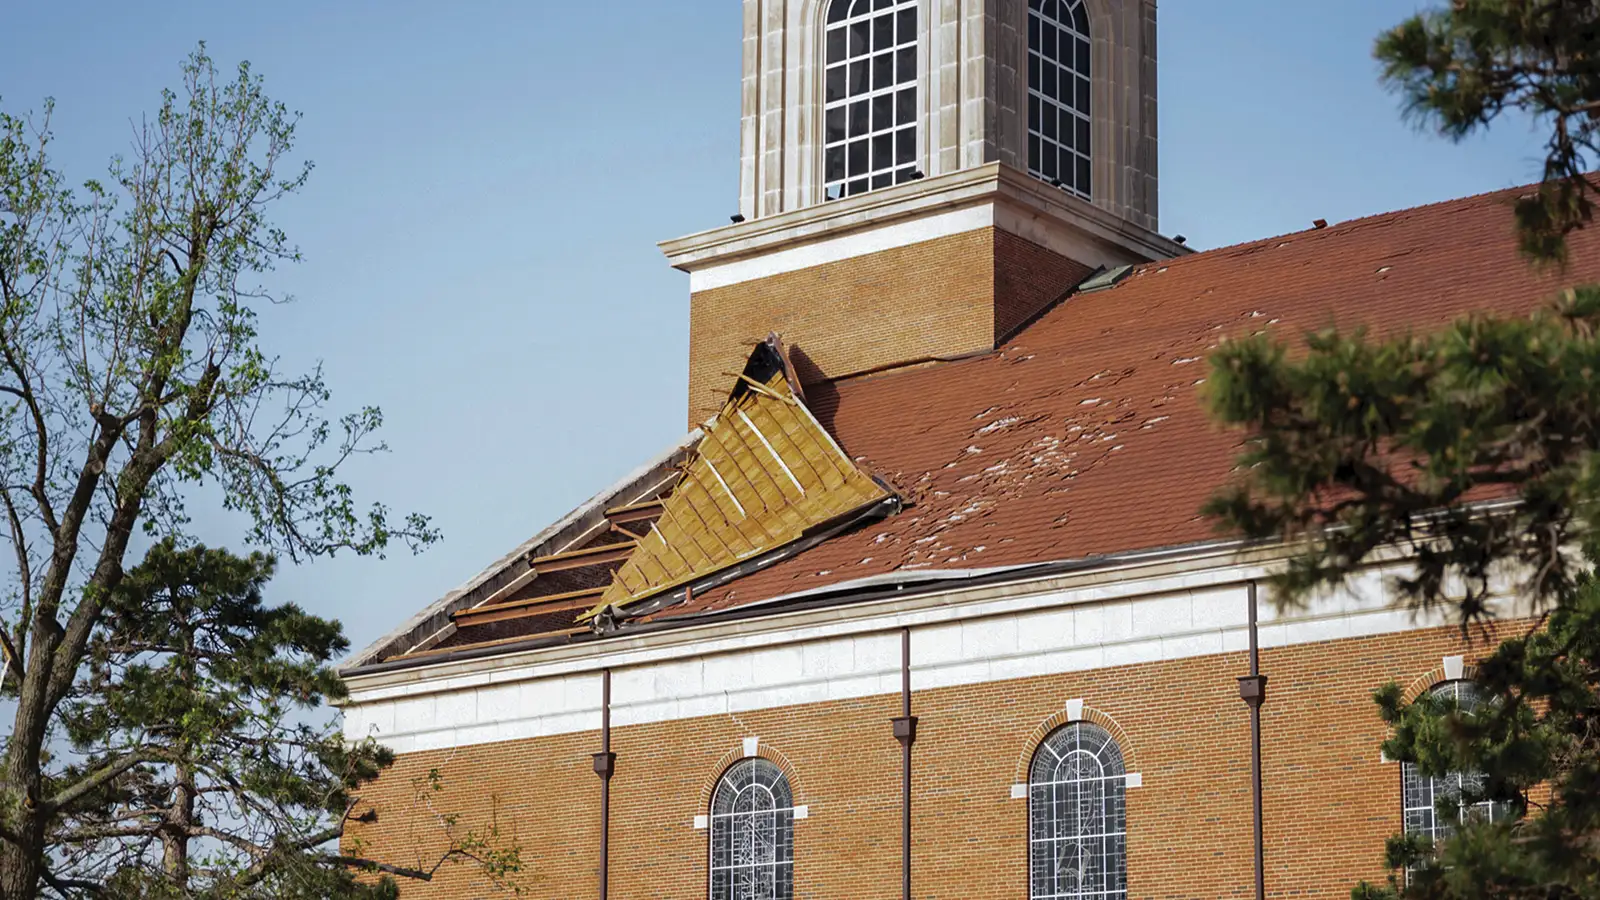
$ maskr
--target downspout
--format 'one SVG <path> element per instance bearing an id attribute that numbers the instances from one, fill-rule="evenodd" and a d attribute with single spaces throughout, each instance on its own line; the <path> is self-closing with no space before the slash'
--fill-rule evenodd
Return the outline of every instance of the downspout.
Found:
<path id="1" fill-rule="evenodd" d="M 1263 814 L 1263 786 L 1261 744 L 1261 708 L 1266 698 L 1267 676 L 1260 674 L 1258 628 L 1258 585 L 1253 579 L 1247 585 L 1249 656 L 1250 675 L 1239 678 L 1240 698 L 1250 707 L 1251 725 L 1252 780 L 1254 823 L 1254 852 L 1255 900 L 1265 900 Z"/>
<path id="2" fill-rule="evenodd" d="M 893 734 L 902 746 L 903 766 L 902 789 L 902 900 L 911 900 L 912 892 L 911 806 L 912 802 L 912 746 L 915 742 L 918 718 L 912 715 L 910 672 L 910 628 L 901 628 L 902 669 L 902 715 L 892 720 Z"/>
<path id="3" fill-rule="evenodd" d="M 615 766 L 616 755 L 611 750 L 611 724 L 610 720 L 611 704 L 611 670 L 607 668 L 602 671 L 601 750 L 593 755 L 594 772 L 601 778 L 598 889 L 599 900 L 608 900 L 609 837 L 609 785 Z"/>

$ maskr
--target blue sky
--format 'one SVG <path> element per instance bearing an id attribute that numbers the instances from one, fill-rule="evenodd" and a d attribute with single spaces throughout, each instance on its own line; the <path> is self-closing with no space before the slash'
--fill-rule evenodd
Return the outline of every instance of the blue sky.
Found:
<path id="1" fill-rule="evenodd" d="M 737 205 L 740 5 L 735 0 L 456 2 L 84 2 L 15 4 L 0 31 L 0 105 L 16 114 L 56 98 L 57 161 L 75 182 L 101 174 L 110 154 L 127 150 L 130 119 L 156 107 L 159 88 L 177 83 L 178 61 L 202 38 L 223 66 L 250 59 L 274 96 L 304 114 L 298 148 L 317 165 L 307 191 L 283 205 L 277 218 L 307 258 L 277 279 L 299 302 L 265 312 L 266 340 L 293 367 L 322 361 L 340 406 L 381 405 L 393 451 L 350 472 L 365 496 L 433 515 L 446 540 L 419 557 L 321 562 L 281 573 L 271 595 L 341 619 L 359 648 L 677 438 L 683 429 L 687 347 L 687 277 L 666 267 L 654 242 L 724 224 Z M 1166 0 L 1160 10 L 1162 230 L 1206 248 L 1529 181 L 1537 178 L 1541 140 L 1523 123 L 1506 123 L 1493 135 L 1455 146 L 1402 121 L 1396 101 L 1377 86 L 1371 39 L 1414 8 L 1414 3 Z M 201 517 L 202 536 L 218 543 L 233 539 L 230 523 Z"/>

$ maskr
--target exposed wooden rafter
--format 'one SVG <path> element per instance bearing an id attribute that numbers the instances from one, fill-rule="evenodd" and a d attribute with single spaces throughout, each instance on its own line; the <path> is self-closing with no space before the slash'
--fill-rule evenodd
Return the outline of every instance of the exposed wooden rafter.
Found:
<path id="1" fill-rule="evenodd" d="M 625 562 L 637 545 L 637 540 L 617 543 L 599 545 L 530 559 L 530 568 L 541 574 L 595 565 Z"/>
<path id="2" fill-rule="evenodd" d="M 655 500 L 609 509 L 605 513 L 607 519 L 614 524 L 624 524 L 657 518 L 663 511 L 663 500 Z"/>
<path id="3" fill-rule="evenodd" d="M 605 587 L 595 588 L 530 598 L 523 600 L 489 606 L 482 606 L 453 613 L 452 618 L 458 627 L 463 627 L 532 616 L 560 610 L 564 604 L 573 609 L 574 619 L 584 608 L 584 604 L 602 595 Z"/>

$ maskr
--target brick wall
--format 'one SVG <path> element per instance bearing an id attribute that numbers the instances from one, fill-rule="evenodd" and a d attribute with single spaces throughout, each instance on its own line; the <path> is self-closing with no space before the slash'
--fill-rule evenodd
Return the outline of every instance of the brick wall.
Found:
<path id="1" fill-rule="evenodd" d="M 1087 278 L 1093 270 L 1087 265 L 1061 256 L 1017 236 L 997 230 L 995 234 L 994 339 L 997 343 L 1003 341 L 1030 318 Z"/>
<path id="2" fill-rule="evenodd" d="M 782 335 L 793 351 L 800 377 L 808 382 L 840 377 L 894 364 L 992 349 L 996 340 L 1087 276 L 1088 268 L 1004 232 L 985 228 L 693 294 L 690 307 L 689 421 L 696 425 L 716 412 L 732 383 L 725 373 L 739 371 L 752 345 L 773 331 Z"/>
<path id="3" fill-rule="evenodd" d="M 915 693 L 915 712 L 921 719 L 914 774 L 914 894 L 920 900 L 1026 899 L 1026 801 L 1009 798 L 1046 723 L 1074 697 L 1121 732 L 1129 771 L 1143 775 L 1143 786 L 1127 791 L 1130 898 L 1247 897 L 1252 885 L 1248 716 L 1234 681 L 1248 666 L 1241 652 Z M 899 749 L 889 732 L 899 696 L 881 696 L 619 728 L 612 735 L 619 762 L 613 784 L 612 897 L 700 899 L 706 892 L 707 834 L 692 827 L 694 815 L 705 813 L 710 786 L 746 736 L 760 736 L 763 753 L 791 772 L 797 804 L 809 804 L 810 818 L 796 822 L 796 896 L 813 900 L 896 898 L 899 893 Z M 1356 879 L 1380 879 L 1383 840 L 1400 828 L 1400 766 L 1379 760 L 1383 730 L 1369 694 L 1388 679 L 1407 684 L 1432 677 L 1444 655 L 1473 654 L 1454 629 L 1444 628 L 1265 650 L 1262 664 L 1271 681 L 1263 717 L 1268 887 L 1274 897 L 1345 897 Z M 378 822 L 351 832 L 362 851 L 390 862 L 418 865 L 444 845 L 437 814 L 462 813 L 461 828 L 481 826 L 493 815 L 525 848 L 524 897 L 556 899 L 595 897 L 598 780 L 589 765 L 599 737 L 590 733 L 405 755 L 366 796 L 379 812 Z M 408 887 L 406 897 L 444 900 L 492 895 L 469 866 L 445 869 L 433 884 Z M 415 784 L 436 768 L 443 787 L 419 802 Z"/>

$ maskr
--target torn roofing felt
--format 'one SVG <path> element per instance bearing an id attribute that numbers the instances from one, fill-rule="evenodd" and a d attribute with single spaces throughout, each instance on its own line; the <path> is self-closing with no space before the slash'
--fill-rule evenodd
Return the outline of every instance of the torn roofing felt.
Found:
<path id="1" fill-rule="evenodd" d="M 703 428 L 705 435 L 654 523 L 613 577 L 597 605 L 585 615 L 589 619 L 607 608 L 624 615 L 653 598 L 785 547 L 894 496 L 892 492 L 851 460 L 807 407 L 780 340 L 774 335 L 757 345 L 719 414 Z"/>

